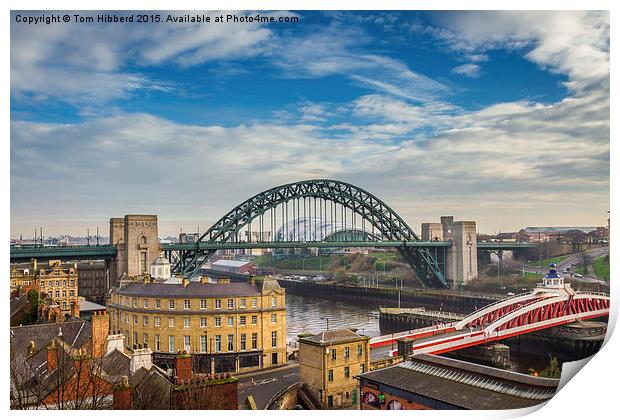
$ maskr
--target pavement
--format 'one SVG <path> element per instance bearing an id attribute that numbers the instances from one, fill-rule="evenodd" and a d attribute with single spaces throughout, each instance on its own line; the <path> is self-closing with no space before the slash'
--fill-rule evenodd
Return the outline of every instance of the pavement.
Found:
<path id="1" fill-rule="evenodd" d="M 246 374 L 240 377 L 238 384 L 238 398 L 240 402 L 245 400 L 249 395 L 252 395 L 258 409 L 265 409 L 272 398 L 284 389 L 300 380 L 299 364 L 288 364 L 287 366 L 266 371 L 262 371 L 251 374 Z"/>

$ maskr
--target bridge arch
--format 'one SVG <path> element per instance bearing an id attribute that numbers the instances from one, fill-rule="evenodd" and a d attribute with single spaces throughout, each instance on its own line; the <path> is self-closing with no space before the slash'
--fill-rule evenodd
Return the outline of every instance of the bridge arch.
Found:
<path id="1" fill-rule="evenodd" d="M 246 200 L 228 212 L 199 237 L 199 242 L 224 243 L 238 237 L 240 230 L 254 220 L 277 208 L 290 202 L 294 203 L 299 200 L 313 199 L 316 209 L 316 200 L 332 203 L 350 211 L 352 217 L 359 216 L 362 223 L 369 223 L 378 232 L 378 236 L 390 241 L 401 241 L 405 244 L 398 249 L 415 271 L 419 278 L 428 285 L 444 287 L 448 286 L 437 259 L 427 248 L 413 247 L 406 246 L 406 241 L 419 241 L 418 237 L 405 221 L 392 209 L 376 196 L 361 188 L 345 182 L 327 179 L 314 179 L 285 184 L 259 193 Z M 190 276 L 194 274 L 200 267 L 215 251 L 197 249 L 184 251 L 174 265 L 173 270 Z M 304 200 L 304 212 L 306 204 Z"/>

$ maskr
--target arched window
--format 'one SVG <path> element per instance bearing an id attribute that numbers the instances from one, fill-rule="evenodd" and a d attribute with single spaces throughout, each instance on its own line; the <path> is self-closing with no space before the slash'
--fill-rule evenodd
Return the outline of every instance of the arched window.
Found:
<path id="1" fill-rule="evenodd" d="M 388 403 L 387 408 L 389 410 L 403 410 L 403 408 L 401 402 L 397 400 L 392 400 Z"/>
<path id="2" fill-rule="evenodd" d="M 141 244 L 146 245 L 147 243 L 147 238 L 144 236 L 143 235 L 140 239 Z"/>

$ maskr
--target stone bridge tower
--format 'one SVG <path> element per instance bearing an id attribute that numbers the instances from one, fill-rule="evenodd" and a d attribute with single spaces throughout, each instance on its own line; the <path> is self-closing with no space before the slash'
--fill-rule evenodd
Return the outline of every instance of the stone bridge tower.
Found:
<path id="1" fill-rule="evenodd" d="M 158 233 L 158 219 L 156 215 L 127 215 L 122 218 L 110 218 L 110 244 L 115 245 L 117 249 L 116 272 L 112 274 L 114 282 L 124 274 L 131 276 L 149 273 L 151 263 L 160 255 L 160 247 Z"/>
<path id="2" fill-rule="evenodd" d="M 466 284 L 478 276 L 477 247 L 477 234 L 475 221 L 454 221 L 453 216 L 444 216 L 440 218 L 443 229 L 443 240 L 448 240 L 452 241 L 452 246 L 446 250 L 445 273 L 446 277 L 455 287 L 461 284 Z"/>

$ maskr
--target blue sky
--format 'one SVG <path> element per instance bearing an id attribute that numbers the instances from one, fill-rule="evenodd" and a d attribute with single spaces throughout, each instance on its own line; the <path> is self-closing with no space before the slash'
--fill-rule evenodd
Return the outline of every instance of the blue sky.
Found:
<path id="1" fill-rule="evenodd" d="M 326 177 L 352 182 L 379 195 L 415 228 L 444 214 L 478 221 L 483 232 L 506 231 L 528 225 L 602 225 L 609 205 L 609 15 L 601 12 L 291 12 L 260 13 L 299 17 L 299 23 L 246 24 L 84 24 L 28 25 L 15 22 L 19 11 L 11 15 L 11 236 L 29 235 L 34 226 L 43 226 L 49 234 L 80 233 L 93 226 L 105 227 L 108 218 L 129 213 L 159 213 L 162 234 L 175 234 L 180 227 L 207 226 L 247 197 L 272 186 L 305 178 Z"/>

